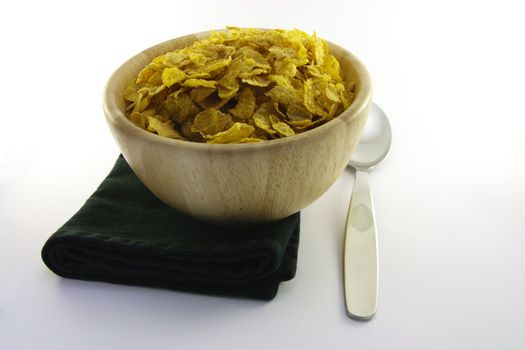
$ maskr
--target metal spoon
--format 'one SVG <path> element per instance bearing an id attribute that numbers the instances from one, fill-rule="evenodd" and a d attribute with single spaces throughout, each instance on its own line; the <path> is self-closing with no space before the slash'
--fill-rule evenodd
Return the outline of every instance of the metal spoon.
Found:
<path id="1" fill-rule="evenodd" d="M 345 231 L 344 256 L 344 282 L 346 306 L 346 310 L 349 317 L 361 320 L 370 320 L 376 312 L 377 308 L 378 264 L 376 227 L 373 204 L 367 172 L 373 168 L 386 157 L 390 148 L 392 136 L 391 128 L 385 113 L 377 105 L 373 103 L 361 139 L 348 165 L 355 169 L 355 179 L 347 219 Z"/>

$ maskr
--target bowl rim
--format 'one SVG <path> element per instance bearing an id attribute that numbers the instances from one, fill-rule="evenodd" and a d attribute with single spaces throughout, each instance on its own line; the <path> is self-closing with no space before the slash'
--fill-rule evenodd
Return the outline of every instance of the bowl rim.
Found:
<path id="1" fill-rule="evenodd" d="M 334 43 L 324 39 L 329 46 L 329 50 L 333 48 L 340 51 L 342 55 L 347 57 L 355 70 L 359 80 L 359 89 L 354 100 L 348 108 L 328 122 L 307 131 L 287 137 L 251 143 L 212 144 L 173 139 L 160 136 L 147 131 L 132 123 L 118 106 L 115 97 L 119 95 L 115 93 L 115 85 L 119 75 L 131 62 L 142 59 L 147 52 L 156 48 L 169 45 L 175 40 L 192 39 L 199 40 L 208 36 L 213 32 L 226 30 L 220 29 L 200 32 L 181 36 L 167 40 L 149 47 L 133 56 L 120 65 L 112 74 L 105 85 L 103 99 L 103 110 L 108 123 L 117 124 L 137 136 L 153 142 L 182 147 L 189 150 L 226 151 L 251 151 L 279 147 L 289 143 L 307 139 L 324 132 L 326 133 L 333 128 L 337 128 L 345 120 L 351 120 L 361 113 L 367 106 L 372 97 L 372 84 L 369 72 L 361 61 L 353 54 L 344 48 Z"/>

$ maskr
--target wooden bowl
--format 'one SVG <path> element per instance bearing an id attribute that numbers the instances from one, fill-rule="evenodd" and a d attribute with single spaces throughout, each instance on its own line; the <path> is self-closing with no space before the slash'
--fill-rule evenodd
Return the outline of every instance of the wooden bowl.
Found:
<path id="1" fill-rule="evenodd" d="M 346 80 L 356 80 L 356 98 L 349 108 L 330 122 L 308 131 L 291 137 L 250 144 L 205 144 L 164 138 L 141 129 L 127 119 L 123 94 L 126 84 L 132 79 L 155 57 L 170 51 L 190 45 L 195 41 L 208 37 L 211 32 L 203 32 L 170 40 L 154 46 L 131 58 L 115 71 L 107 83 L 104 98 L 104 112 L 111 131 L 125 158 L 139 179 L 162 201 L 173 208 L 205 221 L 220 223 L 247 223 L 272 221 L 286 217 L 304 208 L 320 197 L 335 181 L 345 168 L 359 140 L 372 100 L 371 80 L 366 69 L 360 61 L 346 50 L 329 42 L 330 51 L 339 61 Z"/>

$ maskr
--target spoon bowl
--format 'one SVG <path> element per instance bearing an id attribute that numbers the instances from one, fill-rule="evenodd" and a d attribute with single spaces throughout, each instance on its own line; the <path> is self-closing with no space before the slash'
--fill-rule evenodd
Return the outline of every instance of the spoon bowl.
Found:
<path id="1" fill-rule="evenodd" d="M 392 138 L 391 126 L 384 112 L 377 104 L 373 103 L 362 135 L 357 147 L 348 164 L 353 168 L 362 171 L 368 171 L 372 169 L 380 162 L 385 159 L 390 149 Z"/>

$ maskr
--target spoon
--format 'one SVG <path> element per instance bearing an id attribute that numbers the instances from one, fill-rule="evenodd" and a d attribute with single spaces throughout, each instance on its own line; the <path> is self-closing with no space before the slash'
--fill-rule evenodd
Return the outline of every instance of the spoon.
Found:
<path id="1" fill-rule="evenodd" d="M 377 237 L 373 203 L 369 183 L 368 172 L 386 157 L 390 148 L 392 136 L 391 128 L 385 113 L 377 105 L 373 103 L 361 139 L 348 165 L 355 170 L 355 180 L 346 223 L 344 249 L 344 283 L 346 306 L 346 310 L 349 317 L 360 320 L 368 320 L 373 317 L 377 309 L 378 271 Z"/>

